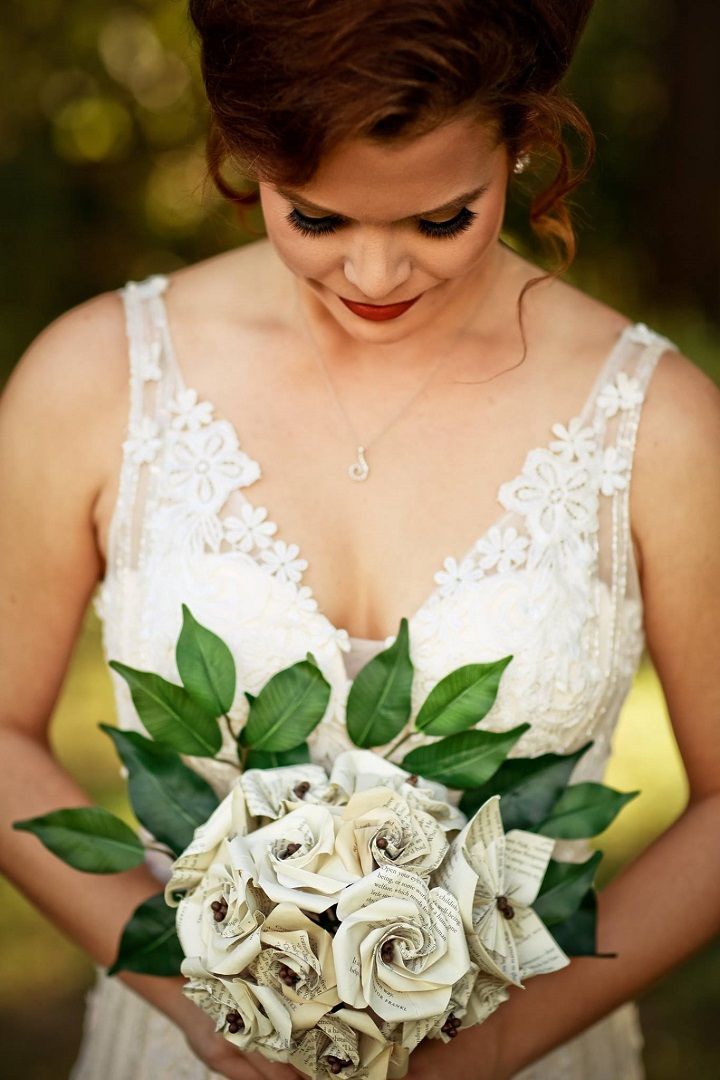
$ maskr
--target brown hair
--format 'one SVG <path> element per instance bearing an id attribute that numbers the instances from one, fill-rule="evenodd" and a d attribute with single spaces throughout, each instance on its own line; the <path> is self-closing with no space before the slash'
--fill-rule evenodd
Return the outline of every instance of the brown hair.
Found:
<path id="1" fill-rule="evenodd" d="M 189 0 L 189 14 L 201 39 L 202 72 L 212 114 L 207 143 L 208 172 L 221 193 L 238 206 L 252 204 L 258 194 L 235 190 L 221 174 L 226 160 L 235 160 L 247 176 L 295 188 L 311 180 L 324 154 L 347 138 L 396 139 L 422 134 L 462 110 L 497 122 L 498 142 L 505 142 L 511 162 L 522 151 L 540 162 L 557 159 L 557 170 L 547 186 L 532 198 L 529 215 L 532 231 L 550 246 L 560 263 L 552 273 L 531 279 L 521 291 L 518 307 L 528 286 L 563 273 L 575 258 L 576 242 L 566 197 L 586 177 L 595 157 L 595 139 L 584 113 L 557 88 L 569 65 L 594 0 Z M 579 137 L 583 155 L 576 166 L 562 134 L 566 125 Z"/>

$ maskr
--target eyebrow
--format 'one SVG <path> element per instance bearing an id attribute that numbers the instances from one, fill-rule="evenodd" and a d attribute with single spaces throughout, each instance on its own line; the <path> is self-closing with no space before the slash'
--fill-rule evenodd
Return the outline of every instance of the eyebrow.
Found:
<path id="1" fill-rule="evenodd" d="M 410 220 L 410 218 L 425 217 L 462 208 L 466 204 L 471 202 L 485 192 L 489 186 L 488 182 L 475 189 L 461 194 L 440 206 L 419 213 L 400 220 Z M 355 220 L 337 212 L 317 205 L 309 201 L 300 195 L 289 190 L 278 186 L 276 190 L 280 195 L 291 202 L 296 203 L 321 216 L 340 217 L 349 222 L 353 222 Z"/>

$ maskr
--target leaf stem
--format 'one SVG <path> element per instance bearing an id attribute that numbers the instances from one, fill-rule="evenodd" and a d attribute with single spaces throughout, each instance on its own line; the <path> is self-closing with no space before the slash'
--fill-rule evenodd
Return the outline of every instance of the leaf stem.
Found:
<path id="1" fill-rule="evenodd" d="M 173 859 L 176 857 L 173 851 L 165 845 L 153 843 L 148 843 L 144 845 L 146 850 L 149 850 L 157 852 L 161 854 L 166 855 Z"/>
<path id="2" fill-rule="evenodd" d="M 411 729 L 399 738 L 382 756 L 385 759 L 389 759 L 392 754 L 408 739 L 416 732 Z"/>
<path id="3" fill-rule="evenodd" d="M 223 716 L 227 724 L 229 732 L 233 739 L 236 741 L 239 735 L 239 730 L 237 731 L 234 729 L 231 718 L 227 713 L 222 713 Z"/>
<path id="4" fill-rule="evenodd" d="M 242 767 L 238 762 L 231 759 L 220 757 L 218 756 L 214 758 L 216 762 L 229 765 L 239 771 L 242 771 Z"/>

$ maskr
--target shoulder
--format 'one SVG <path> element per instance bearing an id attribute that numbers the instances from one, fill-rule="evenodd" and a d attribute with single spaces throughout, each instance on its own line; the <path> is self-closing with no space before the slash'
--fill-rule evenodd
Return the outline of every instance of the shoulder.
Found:
<path id="1" fill-rule="evenodd" d="M 70 407 L 75 400 L 82 400 L 107 387 L 109 377 L 127 378 L 127 352 L 122 301 L 116 292 L 106 292 L 97 295 L 63 313 L 42 329 L 29 345 L 13 370 L 7 384 L 6 393 L 12 397 L 37 395 L 48 409 Z"/>
<path id="2" fill-rule="evenodd" d="M 720 528 L 720 488 L 717 469 L 720 464 L 720 388 L 695 362 L 672 347 L 661 354 L 648 384 L 637 435 L 631 495 L 631 514 L 644 566 L 650 570 L 667 558 L 677 561 L 678 553 L 698 540 L 698 530 L 713 529 L 715 536 Z"/>
<path id="3" fill-rule="evenodd" d="M 226 316 L 235 325 L 247 325 L 277 319 L 278 305 L 283 296 L 291 297 L 293 279 L 268 239 L 262 238 L 182 268 L 168 275 L 169 285 L 166 298 L 171 322 L 176 324 L 205 323 L 209 315 L 222 321 Z"/>
<path id="4" fill-rule="evenodd" d="M 58 470 L 68 466 L 70 460 L 83 464 L 77 479 L 92 487 L 100 481 L 103 449 L 107 442 L 107 425 L 112 415 L 124 411 L 127 401 L 128 371 L 127 348 L 122 301 L 117 293 L 106 291 L 64 312 L 45 327 L 30 344 L 15 366 L 3 390 L 0 414 L 5 438 L 11 446 L 21 446 L 30 430 L 34 449 L 41 452 L 47 449 L 47 460 L 55 462 Z"/>

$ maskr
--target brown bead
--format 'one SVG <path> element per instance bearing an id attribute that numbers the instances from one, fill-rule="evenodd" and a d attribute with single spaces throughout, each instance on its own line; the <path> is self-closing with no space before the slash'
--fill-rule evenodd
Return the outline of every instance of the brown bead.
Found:
<path id="1" fill-rule="evenodd" d="M 310 785 L 308 781 L 304 781 L 297 784 L 293 790 L 293 792 L 299 799 L 303 799 L 305 795 L 310 790 Z"/>
<path id="2" fill-rule="evenodd" d="M 240 1014 L 236 1011 L 231 1011 L 226 1014 L 226 1019 L 230 1033 L 236 1033 L 244 1028 L 244 1022 Z"/>
<path id="3" fill-rule="evenodd" d="M 388 847 L 388 842 L 387 838 L 383 836 L 379 836 L 375 841 L 377 849 L 384 850 Z"/>
<path id="4" fill-rule="evenodd" d="M 343 1067 L 338 1059 L 331 1060 L 327 1058 L 330 1072 L 335 1075 L 339 1074 L 342 1070 L 342 1066 Z"/>
<path id="5" fill-rule="evenodd" d="M 392 940 L 384 942 L 381 948 L 381 958 L 385 963 L 389 963 L 393 960 L 394 954 L 394 946 Z"/>
<path id="6" fill-rule="evenodd" d="M 448 1037 L 448 1038 L 453 1039 L 457 1036 L 457 1032 L 455 1028 L 450 1028 L 446 1033 Z"/>
<path id="7" fill-rule="evenodd" d="M 412 786 L 416 786 L 418 782 L 418 775 L 413 774 L 408 777 L 406 782 Z"/>
<path id="8" fill-rule="evenodd" d="M 513 907 L 505 896 L 501 896 L 496 899 L 497 906 L 503 916 L 509 920 L 513 918 L 515 913 Z"/>
<path id="9" fill-rule="evenodd" d="M 292 842 L 288 843 L 287 847 L 284 852 L 280 852 L 278 856 L 281 859 L 285 859 L 294 854 L 301 848 L 301 843 Z"/>

